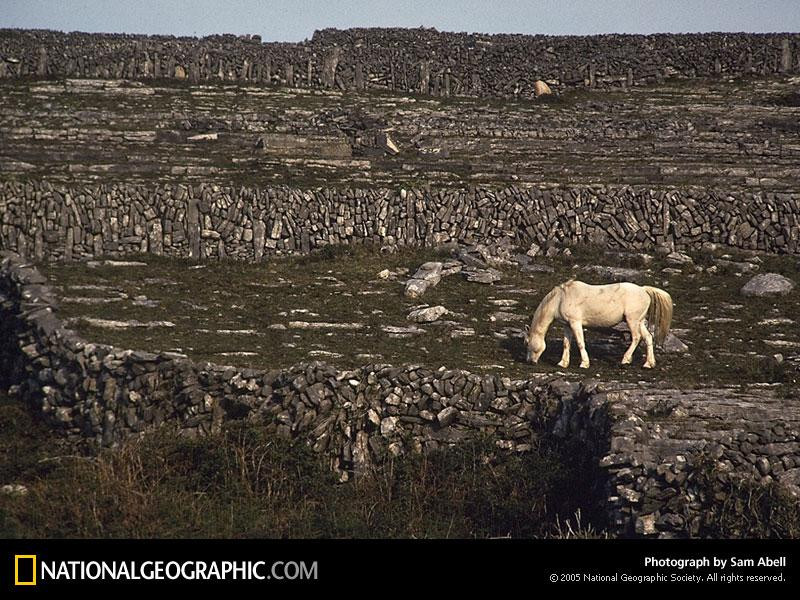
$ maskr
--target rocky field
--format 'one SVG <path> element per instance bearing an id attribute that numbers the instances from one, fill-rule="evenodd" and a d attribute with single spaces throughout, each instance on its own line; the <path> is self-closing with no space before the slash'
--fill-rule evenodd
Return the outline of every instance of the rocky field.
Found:
<path id="1" fill-rule="evenodd" d="M 628 47 L 626 56 L 582 63 L 575 41 L 497 36 L 480 39 L 425 30 L 325 30 L 303 45 L 262 45 L 256 38 L 149 39 L 3 31 L 0 37 L 0 252 L 0 288 L 0 536 L 161 537 L 593 537 L 599 535 L 671 537 L 798 537 L 800 480 L 798 206 L 800 106 L 794 37 L 757 47 L 760 37 L 653 37 L 655 54 L 627 64 L 648 39 L 586 38 L 596 48 Z M 560 368 L 562 330 L 555 323 L 539 364 L 526 363 L 525 337 L 535 308 L 549 290 L 572 277 L 592 284 L 630 281 L 667 290 L 675 303 L 672 331 L 646 370 L 643 343 L 629 366 L 619 365 L 630 338 L 625 325 L 586 332 L 591 368 Z M 518 74 L 532 60 L 554 69 L 553 94 L 533 97 L 531 73 Z M 452 69 L 421 47 L 382 47 L 408 38 L 424 39 L 456 54 Z M 65 53 L 37 48 L 44 39 L 57 40 Z M 20 59 L 9 51 L 17 38 L 28 40 Z M 679 42 L 707 49 L 695 58 Z M 502 75 L 515 55 L 515 80 Z"/>
<path id="2" fill-rule="evenodd" d="M 658 186 L 702 185 L 729 190 L 792 190 L 799 176 L 797 77 L 674 81 L 620 91 L 567 91 L 559 95 L 506 101 L 460 97 L 441 98 L 379 92 L 344 92 L 226 84 L 190 85 L 175 81 L 82 80 L 0 80 L 0 174 L 4 177 L 44 177 L 55 182 L 213 182 L 222 184 L 373 187 L 378 186 L 491 184 L 537 185 L 558 183 L 647 184 Z"/>
<path id="3" fill-rule="evenodd" d="M 756 285 L 766 273 L 796 278 L 797 258 L 750 253 L 734 255 L 712 248 L 692 256 L 683 253 L 635 254 L 580 247 L 527 254 L 507 248 L 473 247 L 382 254 L 371 248 L 332 248 L 306 256 L 277 258 L 258 265 L 231 261 L 198 263 L 142 255 L 127 261 L 104 260 L 43 267 L 59 293 L 62 317 L 87 339 L 120 347 L 185 354 L 194 360 L 253 367 L 282 368 L 301 361 L 320 360 L 342 367 L 371 363 L 440 365 L 519 378 L 560 372 L 561 327 L 553 324 L 546 353 L 538 365 L 526 364 L 524 337 L 537 304 L 552 287 L 572 277 L 591 283 L 630 280 L 667 289 L 676 303 L 672 334 L 657 355 L 657 369 L 643 370 L 643 342 L 630 368 L 617 364 L 628 343 L 624 323 L 617 330 L 588 332 L 587 337 L 592 364 L 588 373 L 579 369 L 575 352 L 568 376 L 687 385 L 737 383 L 793 384 L 800 359 L 799 311 L 789 287 L 759 297 L 742 290 L 754 276 Z M 440 268 L 440 282 L 434 286 L 418 285 Z"/>

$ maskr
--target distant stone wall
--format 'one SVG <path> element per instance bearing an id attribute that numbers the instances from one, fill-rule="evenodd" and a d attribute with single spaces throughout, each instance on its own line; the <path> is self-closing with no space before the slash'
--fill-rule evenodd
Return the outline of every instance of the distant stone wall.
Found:
<path id="1" fill-rule="evenodd" d="M 768 34 L 726 33 L 684 34 L 568 36 L 444 33 L 431 29 L 372 29 L 326 30 L 316 32 L 310 41 L 299 43 L 262 43 L 259 36 L 218 35 L 202 38 L 113 34 L 66 33 L 44 30 L 0 30 L 0 77 L 22 76 L 132 79 L 147 78 L 177 78 L 194 82 L 221 81 L 349 90 L 379 89 L 444 96 L 459 95 L 486 97 L 532 96 L 535 80 L 548 80 L 555 89 L 576 86 L 603 87 L 636 85 L 674 77 L 764 75 L 800 71 L 800 33 Z"/>
<path id="2" fill-rule="evenodd" d="M 716 468 L 715 481 L 748 481 L 756 485 L 778 483 L 788 493 L 800 496 L 800 411 L 795 397 L 779 397 L 769 390 L 743 391 L 740 387 L 684 391 L 672 389 L 649 390 L 633 385 L 586 381 L 578 384 L 551 378 L 520 380 L 456 370 L 370 364 L 346 372 L 318 362 L 269 371 L 200 364 L 175 355 L 125 350 L 88 342 L 64 327 L 56 314 L 57 300 L 39 272 L 15 253 L 0 252 L 0 387 L 29 404 L 65 438 L 79 444 L 88 442 L 110 446 L 166 423 L 176 426 L 180 435 L 195 436 L 219 430 L 225 422 L 244 421 L 259 425 L 274 435 L 306 441 L 345 481 L 355 474 L 365 475 L 390 457 L 434 450 L 483 435 L 493 438 L 500 452 L 526 452 L 546 438 L 579 439 L 596 458 L 607 483 L 597 499 L 607 510 L 609 532 L 617 536 L 702 537 L 709 531 L 711 511 L 729 500 L 701 483 L 696 474 L 708 464 Z"/>
<path id="3" fill-rule="evenodd" d="M 356 244 L 430 246 L 451 242 L 468 243 L 561 244 L 592 243 L 630 249 L 650 249 L 665 242 L 687 250 L 709 242 L 747 249 L 787 253 L 800 253 L 800 194 L 735 192 L 730 193 L 702 188 L 661 189 L 621 186 L 534 188 L 473 188 L 465 190 L 388 189 L 358 190 L 348 189 L 232 188 L 209 185 L 168 185 L 149 187 L 128 184 L 67 187 L 36 181 L 26 183 L 4 182 L 0 188 L 0 249 L 11 250 L 35 259 L 68 260 L 146 252 L 198 259 L 227 257 L 257 262 L 268 254 L 310 251 L 327 245 Z"/>

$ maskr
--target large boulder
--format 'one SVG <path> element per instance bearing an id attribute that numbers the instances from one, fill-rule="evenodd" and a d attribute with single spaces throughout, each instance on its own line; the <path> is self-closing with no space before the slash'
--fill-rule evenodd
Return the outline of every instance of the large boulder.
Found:
<path id="1" fill-rule="evenodd" d="M 774 273 L 765 273 L 767 274 L 756 275 L 745 284 L 740 291 L 743 296 L 760 297 L 788 294 L 795 286 L 794 282 L 780 274 Z"/>

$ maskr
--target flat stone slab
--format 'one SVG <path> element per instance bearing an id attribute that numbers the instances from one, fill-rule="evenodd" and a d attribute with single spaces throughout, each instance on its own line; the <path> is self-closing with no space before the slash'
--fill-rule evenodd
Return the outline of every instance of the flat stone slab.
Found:
<path id="1" fill-rule="evenodd" d="M 472 282 L 486 284 L 491 284 L 501 280 L 502 278 L 502 273 L 496 269 L 490 268 L 486 269 L 472 268 L 466 268 L 461 271 L 467 281 Z"/>
<path id="2" fill-rule="evenodd" d="M 627 281 L 634 282 L 642 282 L 646 277 L 646 273 L 636 269 L 620 267 L 615 267 L 599 265 L 584 266 L 582 270 L 595 274 L 602 278 L 603 280 L 611 282 L 623 282 Z"/>
<path id="3" fill-rule="evenodd" d="M 67 322 L 72 323 L 79 321 L 91 326 L 108 329 L 146 328 L 156 328 L 161 327 L 170 328 L 174 328 L 175 324 L 169 321 L 159 321 L 141 322 L 136 320 L 124 321 L 85 317 L 79 317 L 67 320 Z"/>
<path id="4" fill-rule="evenodd" d="M 500 321 L 515 321 L 526 320 L 530 318 L 530 316 L 502 311 L 498 311 L 493 313 L 489 316 L 489 320 L 493 322 Z"/>
<path id="5" fill-rule="evenodd" d="M 780 317 L 778 318 L 769 318 L 761 320 L 758 324 L 764 326 L 770 326 L 791 325 L 795 323 L 792 319 Z"/>
<path id="6" fill-rule="evenodd" d="M 511 308 L 516 306 L 519 304 L 519 300 L 510 299 L 493 299 L 488 301 L 489 303 L 500 307 L 507 308 Z"/>
<path id="7" fill-rule="evenodd" d="M 424 329 L 414 326 L 407 327 L 391 326 L 384 326 L 380 329 L 385 332 L 391 335 L 398 336 L 403 336 L 403 337 L 425 333 Z"/>
<path id="8" fill-rule="evenodd" d="M 232 329 L 219 329 L 215 332 L 224 335 L 256 335 L 260 333 L 259 331 L 252 329 L 240 329 L 236 330 Z"/>
<path id="9" fill-rule="evenodd" d="M 367 324 L 361 323 L 341 323 L 319 322 L 291 321 L 287 324 L 289 328 L 298 329 L 333 329 L 356 330 L 365 328 Z"/>
<path id="10" fill-rule="evenodd" d="M 538 273 L 552 273 L 556 270 L 550 265 L 543 264 L 537 263 L 527 264 L 523 265 L 521 269 L 523 272 Z"/>
<path id="11" fill-rule="evenodd" d="M 449 334 L 450 338 L 455 339 L 466 337 L 471 337 L 475 336 L 475 330 L 472 328 L 463 327 L 465 328 L 457 328 L 450 331 Z"/>
<path id="12" fill-rule="evenodd" d="M 100 261 L 94 260 L 90 261 L 87 261 L 86 265 L 92 268 L 96 268 L 101 266 L 112 267 L 134 267 L 147 266 L 147 263 L 136 261 L 103 260 Z"/>
<path id="13" fill-rule="evenodd" d="M 308 356 L 313 357 L 337 358 L 341 358 L 342 356 L 341 354 L 334 352 L 322 350 L 312 350 L 308 352 Z"/>
<path id="14" fill-rule="evenodd" d="M 693 259 L 688 255 L 684 253 L 680 252 L 670 252 L 665 258 L 665 262 L 670 265 L 675 266 L 679 266 L 688 265 L 693 263 Z"/>
<path id="15" fill-rule="evenodd" d="M 122 297 L 109 298 L 93 297 L 77 297 L 63 296 L 59 299 L 62 303 L 69 304 L 97 305 L 113 303 L 123 301 Z"/>

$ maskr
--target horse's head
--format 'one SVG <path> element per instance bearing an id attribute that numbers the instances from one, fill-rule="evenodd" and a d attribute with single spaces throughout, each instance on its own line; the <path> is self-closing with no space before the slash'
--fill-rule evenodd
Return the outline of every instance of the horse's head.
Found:
<path id="1" fill-rule="evenodd" d="M 530 332 L 528 338 L 527 362 L 537 363 L 539 359 L 545 350 L 546 344 L 543 336 L 537 335 L 536 333 Z"/>

